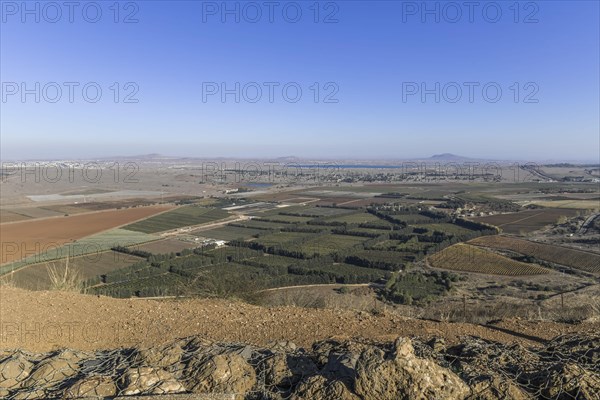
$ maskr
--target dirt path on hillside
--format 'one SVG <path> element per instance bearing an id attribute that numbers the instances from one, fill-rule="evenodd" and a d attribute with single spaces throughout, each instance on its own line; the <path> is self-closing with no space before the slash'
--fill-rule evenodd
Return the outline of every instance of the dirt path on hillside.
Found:
<path id="1" fill-rule="evenodd" d="M 597 332 L 600 328 L 600 322 L 575 325 L 517 320 L 503 321 L 493 328 L 461 323 L 444 323 L 410 319 L 387 313 L 376 316 L 368 313 L 343 310 L 298 308 L 292 307 L 264 308 L 243 303 L 209 299 L 157 300 L 119 299 L 97 296 L 57 292 L 34 292 L 5 286 L 0 288 L 0 347 L 4 349 L 19 348 L 37 352 L 66 347 L 87 350 L 134 346 L 153 346 L 191 335 L 200 335 L 212 340 L 264 345 L 275 340 L 289 340 L 301 346 L 310 346 L 313 342 L 329 338 L 346 338 L 359 337 L 377 340 L 391 340 L 397 336 L 444 337 L 450 342 L 458 342 L 461 336 L 469 335 L 506 343 L 518 342 L 534 345 L 563 333 L 574 332 Z"/>

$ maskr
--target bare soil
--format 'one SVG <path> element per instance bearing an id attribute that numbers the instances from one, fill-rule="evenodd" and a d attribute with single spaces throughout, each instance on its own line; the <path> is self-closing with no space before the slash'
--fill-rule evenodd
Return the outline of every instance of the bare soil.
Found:
<path id="1" fill-rule="evenodd" d="M 14 261 L 24 257 L 32 255 L 49 245 L 57 246 L 110 229 L 119 227 L 156 214 L 172 209 L 173 206 L 154 206 L 96 212 L 64 217 L 54 217 L 29 221 L 0 224 L 0 238 L 3 250 L 10 244 L 17 246 L 18 251 L 12 251 L 2 255 L 0 262 L 2 264 Z"/>
<path id="2" fill-rule="evenodd" d="M 140 299 L 121 299 L 52 291 L 35 292 L 4 286 L 0 290 L 0 347 L 4 349 L 18 348 L 39 352 L 65 347 L 83 350 L 93 350 L 134 346 L 147 347 L 163 344 L 178 338 L 197 335 L 216 341 L 241 342 L 262 346 L 277 340 L 289 340 L 301 346 L 310 346 L 315 342 L 330 338 L 342 339 L 361 338 L 387 342 L 401 335 L 422 338 L 443 337 L 450 343 L 456 343 L 467 335 L 505 343 L 519 342 L 526 345 L 538 345 L 560 334 L 576 332 L 581 333 L 592 333 L 600 330 L 600 321 L 574 325 L 550 322 L 514 319 L 501 321 L 492 327 L 463 323 L 446 323 L 406 318 L 386 311 L 376 315 L 370 313 L 345 310 L 280 307 L 267 308 L 234 301 L 215 299 L 148 300 Z"/>

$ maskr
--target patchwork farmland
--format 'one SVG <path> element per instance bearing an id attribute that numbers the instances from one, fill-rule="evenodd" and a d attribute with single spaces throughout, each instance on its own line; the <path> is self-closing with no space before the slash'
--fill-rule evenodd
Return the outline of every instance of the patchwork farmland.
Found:
<path id="1" fill-rule="evenodd" d="M 504 226 L 528 224 L 536 228 L 567 214 L 576 215 L 577 210 L 539 209 L 468 219 L 449 209 L 457 204 L 458 186 L 439 187 L 426 185 L 421 188 L 390 186 L 313 189 L 288 193 L 289 198 L 315 196 L 308 204 L 278 203 L 263 193 L 258 199 L 238 197 L 195 201 L 137 221 L 119 228 L 80 238 L 76 242 L 62 244 L 58 249 L 4 265 L 1 272 L 14 271 L 16 285 L 29 286 L 37 279 L 44 288 L 48 280 L 45 265 L 51 262 L 60 266 L 66 253 L 75 266 L 98 254 L 102 255 L 97 265 L 85 264 L 84 285 L 90 293 L 120 297 L 185 296 L 234 297 L 252 301 L 266 289 L 284 288 L 306 285 L 374 285 L 380 301 L 426 304 L 441 296 L 452 295 L 454 286 L 459 284 L 455 273 L 475 273 L 482 276 L 535 279 L 552 275 L 553 269 L 541 267 L 536 261 L 516 260 L 477 245 L 459 244 L 471 240 L 491 240 L 499 232 L 490 224 L 478 222 L 495 216 Z M 496 202 L 489 195 L 459 194 L 484 207 L 513 208 L 504 200 Z M 119 262 L 110 264 L 109 254 L 122 256 Z M 352 199 L 350 203 L 339 203 L 344 198 Z M 285 201 L 285 194 L 273 195 Z M 357 196 L 348 195 L 356 189 Z"/>
<path id="2" fill-rule="evenodd" d="M 191 205 L 178 208 L 160 215 L 126 226 L 125 228 L 131 230 L 146 233 L 154 233 L 171 230 L 188 226 L 193 226 L 216 221 L 228 217 L 229 213 L 219 208 L 203 207 L 195 205 Z"/>
<path id="3" fill-rule="evenodd" d="M 141 262 L 109 273 L 103 282 L 93 279 L 89 282 L 96 293 L 122 297 L 134 295 L 146 296 L 188 294 L 249 296 L 258 290 L 283 286 L 341 283 L 371 283 L 389 278 L 392 272 L 404 270 L 427 255 L 456 242 L 482 235 L 497 232 L 487 226 L 462 220 L 455 220 L 444 213 L 428 211 L 412 206 L 392 209 L 376 206 L 371 208 L 355 209 L 340 207 L 310 205 L 289 207 L 252 212 L 251 218 L 226 224 L 215 228 L 189 231 L 186 235 L 196 235 L 204 241 L 212 239 L 228 240 L 228 246 L 216 248 L 210 244 L 182 250 L 177 254 L 161 254 L 151 250 Z M 174 217 L 179 226 L 184 223 L 180 209 L 135 224 L 139 230 L 154 231 L 175 225 L 156 221 Z M 155 242 L 144 247 L 147 251 L 161 242 Z M 186 219 L 186 225 L 199 221 Z M 186 216 L 193 212 L 185 209 Z"/>

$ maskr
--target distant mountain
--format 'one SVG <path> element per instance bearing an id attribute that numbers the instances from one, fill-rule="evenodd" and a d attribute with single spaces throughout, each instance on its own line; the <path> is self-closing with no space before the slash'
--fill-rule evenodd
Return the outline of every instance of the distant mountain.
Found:
<path id="1" fill-rule="evenodd" d="M 279 157 L 275 158 L 275 161 L 286 162 L 294 162 L 303 160 L 299 157 L 293 156 L 285 156 L 283 157 Z"/>
<path id="2" fill-rule="evenodd" d="M 449 153 L 442 153 L 444 154 L 439 154 L 431 156 L 428 160 L 443 161 L 464 161 L 473 160 L 473 158 L 466 157 L 453 154 Z"/>
<path id="3" fill-rule="evenodd" d="M 171 159 L 175 159 L 176 157 L 165 156 L 157 153 L 153 153 L 151 154 L 146 154 L 130 155 L 106 156 L 97 158 L 95 159 L 102 160 L 152 160 Z"/>

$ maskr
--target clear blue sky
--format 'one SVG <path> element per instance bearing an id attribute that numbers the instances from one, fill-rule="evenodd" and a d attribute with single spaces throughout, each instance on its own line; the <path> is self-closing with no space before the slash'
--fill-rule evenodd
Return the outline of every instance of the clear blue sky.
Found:
<path id="1" fill-rule="evenodd" d="M 377 158 L 411 158 L 446 152 L 475 157 L 530 160 L 561 159 L 598 160 L 600 152 L 599 99 L 599 1 L 558 1 L 520 2 L 517 16 L 512 1 L 494 3 L 483 12 L 483 6 L 491 2 L 481 1 L 470 20 L 469 9 L 463 7 L 456 23 L 456 10 L 445 6 L 448 2 L 428 2 L 430 8 L 439 7 L 439 23 L 433 15 L 421 15 L 421 2 L 365 1 L 319 2 L 318 24 L 314 22 L 314 1 L 278 2 L 271 24 L 268 7 L 258 0 L 263 15 L 253 24 L 256 10 L 239 1 L 240 21 L 236 22 L 235 15 L 221 15 L 221 2 L 183 1 L 138 1 L 132 6 L 122 1 L 117 24 L 111 1 L 99 2 L 102 14 L 98 23 L 85 21 L 82 5 L 73 11 L 73 23 L 69 23 L 69 9 L 63 8 L 61 17 L 40 2 L 39 22 L 21 9 L 21 2 L 2 2 L 0 71 L 3 88 L 1 108 L 1 154 L 3 158 L 68 158 L 155 153 L 179 156 L 221 156 L 244 157 L 283 156 Z M 202 98 L 204 82 L 225 83 L 229 89 L 255 81 L 264 87 L 263 96 L 255 104 L 228 94 L 223 103 L 219 94 Z M 420 94 L 407 95 L 407 82 L 425 83 L 431 90 L 440 82 L 440 103 L 430 93 L 423 103 Z M 83 100 L 82 85 L 94 81 L 102 90 L 102 97 L 96 104 Z M 281 87 L 293 81 L 304 91 L 296 104 L 283 99 Z M 502 89 L 502 97 L 495 103 L 484 99 L 481 86 L 491 82 Z M 126 82 L 134 82 L 140 90 L 133 96 L 139 103 L 123 103 L 124 97 L 135 87 L 123 88 Z M 35 92 L 35 82 L 40 82 L 40 103 L 35 103 L 35 93 L 21 97 L 21 83 Z M 452 83 L 443 97 L 442 88 L 452 81 L 462 86 L 462 98 L 453 104 L 455 88 Z M 51 104 L 55 94 L 50 81 L 62 85 L 62 98 Z M 278 82 L 272 104 L 264 82 Z M 78 82 L 71 104 L 65 82 Z M 325 103 L 323 99 L 337 87 L 336 103 Z M 465 82 L 477 82 L 472 103 Z M 119 102 L 115 103 L 113 82 L 120 82 Z M 314 82 L 320 84 L 319 101 L 314 103 Z M 86 19 L 94 20 L 95 8 L 86 8 Z M 293 24 L 297 4 L 303 15 Z M 131 13 L 138 23 L 122 23 Z M 499 4 L 502 14 L 494 24 L 496 8 Z M 514 82 L 519 82 L 520 90 L 516 103 Z M 254 88 L 249 88 L 247 99 L 255 96 Z M 328 16 L 337 23 L 323 23 Z M 227 2 L 232 10 L 237 2 Z M 26 3 L 33 10 L 36 2 Z"/>

